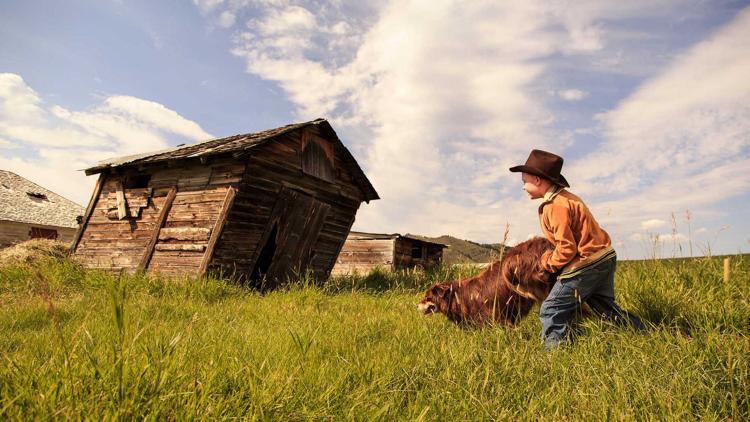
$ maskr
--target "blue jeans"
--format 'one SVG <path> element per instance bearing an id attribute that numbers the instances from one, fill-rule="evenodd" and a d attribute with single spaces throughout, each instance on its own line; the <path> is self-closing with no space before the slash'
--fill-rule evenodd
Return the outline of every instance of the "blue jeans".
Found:
<path id="1" fill-rule="evenodd" d="M 563 341 L 568 330 L 568 323 L 574 314 L 585 301 L 593 311 L 602 318 L 620 325 L 629 325 L 638 331 L 644 330 L 645 326 L 639 319 L 623 310 L 615 303 L 614 294 L 614 276 L 616 265 L 616 258 L 611 258 L 585 270 L 580 274 L 574 277 L 556 281 L 550 293 L 540 307 L 540 317 L 542 328 L 541 336 L 547 349 L 552 349 L 556 347 Z"/>

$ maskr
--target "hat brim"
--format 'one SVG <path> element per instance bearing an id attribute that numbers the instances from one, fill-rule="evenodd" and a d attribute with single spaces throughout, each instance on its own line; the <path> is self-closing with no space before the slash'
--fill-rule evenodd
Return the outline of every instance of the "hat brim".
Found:
<path id="1" fill-rule="evenodd" d="M 556 178 L 548 175 L 536 168 L 530 166 L 524 165 L 519 165 L 510 168 L 509 170 L 512 172 L 520 172 L 532 174 L 546 179 L 556 184 L 566 187 L 570 187 L 570 186 L 566 179 L 561 175 Z"/>

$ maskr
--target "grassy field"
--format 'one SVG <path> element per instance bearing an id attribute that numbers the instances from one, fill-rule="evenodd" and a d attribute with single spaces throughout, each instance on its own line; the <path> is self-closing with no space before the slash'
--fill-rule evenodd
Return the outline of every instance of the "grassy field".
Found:
<path id="1" fill-rule="evenodd" d="M 336 279 L 318 287 L 304 281 L 264 296 L 218 280 L 168 280 L 140 275 L 117 278 L 83 270 L 70 261 L 60 259 L 0 268 L 0 419 L 194 418 L 412 420 L 559 419 L 719 419 L 748 420 L 750 414 L 750 262 L 747 256 L 732 259 L 732 281 L 724 285 L 720 259 L 620 262 L 617 275 L 618 301 L 650 324 L 648 333 L 641 335 L 586 318 L 574 326 L 575 343 L 552 353 L 543 353 L 538 335 L 539 325 L 535 312 L 515 330 L 494 327 L 466 330 L 439 316 L 420 316 L 414 308 L 425 285 L 459 275 L 453 270 Z"/>

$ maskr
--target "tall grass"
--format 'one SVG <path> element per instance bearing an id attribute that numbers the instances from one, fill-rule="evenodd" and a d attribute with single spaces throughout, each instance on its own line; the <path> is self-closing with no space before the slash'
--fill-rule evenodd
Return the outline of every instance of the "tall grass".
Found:
<path id="1" fill-rule="evenodd" d="M 549 353 L 543 353 L 538 335 L 540 323 L 533 314 L 514 330 L 497 327 L 468 330 L 455 326 L 440 316 L 419 316 L 414 307 L 426 285 L 478 271 L 470 268 L 398 273 L 377 272 L 366 277 L 336 277 L 320 287 L 306 280 L 264 295 L 215 279 L 167 279 L 142 274 L 118 277 L 83 270 L 71 261 L 54 261 L 0 268 L 0 419 L 103 418 L 191 419 L 196 418 L 434 420 L 534 419 L 543 416 L 559 419 L 750 419 L 750 262 L 746 256 L 732 259 L 732 281 L 723 284 L 721 259 L 620 262 L 617 274 L 618 302 L 645 319 L 651 328 L 642 335 L 587 318 L 575 325 L 575 341 L 568 347 Z"/>

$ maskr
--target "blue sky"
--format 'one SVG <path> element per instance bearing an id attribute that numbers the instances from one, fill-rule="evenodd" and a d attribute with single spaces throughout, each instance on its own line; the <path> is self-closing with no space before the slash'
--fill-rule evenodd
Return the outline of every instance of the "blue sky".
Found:
<path id="1" fill-rule="evenodd" d="M 383 199 L 362 207 L 354 227 L 359 230 L 457 236 L 478 241 L 498 242 L 509 223 L 511 243 L 539 233 L 535 202 L 524 198 L 519 177 L 506 169 L 525 160 L 531 148 L 544 148 L 566 157 L 564 172 L 574 191 L 587 201 L 623 257 L 686 255 L 691 243 L 696 254 L 747 252 L 750 248 L 750 226 L 746 217 L 750 199 L 750 14 L 749 1 L 553 1 L 495 2 L 218 0 L 172 1 L 71 1 L 2 2 L 0 9 L 0 165 L 85 205 L 94 181 L 78 171 L 101 159 L 231 134 L 249 132 L 326 116 L 365 170 Z"/>

